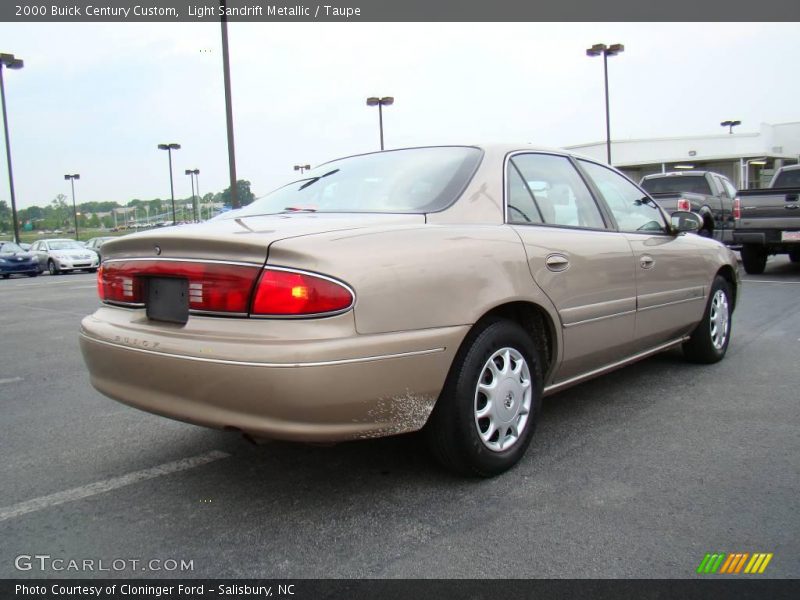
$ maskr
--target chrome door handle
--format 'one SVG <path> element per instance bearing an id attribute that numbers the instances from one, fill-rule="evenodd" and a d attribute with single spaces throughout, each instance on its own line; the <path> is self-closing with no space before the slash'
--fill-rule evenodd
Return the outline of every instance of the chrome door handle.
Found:
<path id="1" fill-rule="evenodd" d="M 550 254 L 546 259 L 546 265 L 549 270 L 556 272 L 565 271 L 569 266 L 569 262 L 568 258 L 562 255 L 558 254 Z"/>
<path id="2" fill-rule="evenodd" d="M 640 266 L 645 269 L 653 268 L 655 261 L 651 256 L 647 255 L 640 256 Z"/>

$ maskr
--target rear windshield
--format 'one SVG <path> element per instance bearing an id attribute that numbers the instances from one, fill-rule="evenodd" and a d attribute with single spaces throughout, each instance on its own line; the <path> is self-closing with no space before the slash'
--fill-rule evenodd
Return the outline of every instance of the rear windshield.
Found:
<path id="1" fill-rule="evenodd" d="M 308 171 L 303 178 L 274 191 L 235 213 L 237 217 L 298 211 L 334 212 L 422 213 L 440 210 L 451 204 L 468 184 L 482 157 L 482 151 L 472 147 L 430 147 L 381 152 L 351 157 L 330 162 Z"/>
<path id="2" fill-rule="evenodd" d="M 796 187 L 800 187 L 800 169 L 795 169 L 791 170 L 786 170 L 779 173 L 772 187 L 781 188 Z"/>
<path id="3" fill-rule="evenodd" d="M 704 175 L 697 175 L 693 176 L 670 176 L 642 180 L 641 187 L 651 194 L 665 193 L 674 193 L 689 192 L 708 195 L 711 195 L 710 187 Z"/>

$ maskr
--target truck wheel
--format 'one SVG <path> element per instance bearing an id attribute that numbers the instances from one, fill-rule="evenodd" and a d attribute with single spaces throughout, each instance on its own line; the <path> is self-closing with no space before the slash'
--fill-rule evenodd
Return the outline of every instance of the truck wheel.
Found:
<path id="1" fill-rule="evenodd" d="M 746 244 L 742 246 L 741 252 L 742 262 L 746 273 L 751 274 L 760 274 L 764 271 L 767 259 L 767 251 L 760 246 L 750 244 Z"/>
<path id="2" fill-rule="evenodd" d="M 796 263 L 800 262 L 800 249 L 796 249 L 789 252 L 789 257 L 791 262 Z"/>
<path id="3" fill-rule="evenodd" d="M 434 455 L 444 466 L 456 472 L 470 476 L 491 477 L 510 469 L 522 458 L 532 438 L 541 404 L 542 388 L 541 363 L 533 340 L 519 325 L 508 320 L 492 320 L 470 333 L 455 358 L 443 390 L 425 429 L 427 440 Z"/>
<path id="4" fill-rule="evenodd" d="M 721 276 L 717 275 L 714 280 L 708 302 L 702 319 L 693 332 L 689 340 L 683 344 L 684 357 L 693 362 L 711 364 L 719 361 L 725 356 L 729 343 L 731 330 L 732 298 L 730 286 L 727 280 Z"/>

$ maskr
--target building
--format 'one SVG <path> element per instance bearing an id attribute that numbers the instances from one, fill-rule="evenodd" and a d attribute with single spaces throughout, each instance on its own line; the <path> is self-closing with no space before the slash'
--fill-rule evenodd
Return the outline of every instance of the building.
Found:
<path id="1" fill-rule="evenodd" d="M 629 140 L 611 140 L 611 155 L 613 165 L 637 182 L 646 175 L 683 169 L 710 170 L 728 176 L 739 189 L 751 187 L 766 187 L 776 169 L 783 165 L 796 164 L 800 161 L 800 122 L 777 124 L 762 124 L 758 133 L 735 133 L 718 135 Z M 602 161 L 606 160 L 606 142 L 593 143 L 570 146 L 565 149 Z"/>

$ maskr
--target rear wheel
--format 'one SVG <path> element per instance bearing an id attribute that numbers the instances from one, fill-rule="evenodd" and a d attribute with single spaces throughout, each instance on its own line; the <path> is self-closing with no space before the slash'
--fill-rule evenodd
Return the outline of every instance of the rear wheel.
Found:
<path id="1" fill-rule="evenodd" d="M 541 402 L 542 386 L 540 359 L 532 339 L 518 324 L 507 320 L 493 320 L 484 324 L 469 335 L 455 359 L 443 390 L 425 430 L 428 441 L 434 455 L 446 467 L 459 473 L 475 476 L 490 477 L 503 472 L 514 466 L 523 456 L 532 438 Z"/>
<path id="2" fill-rule="evenodd" d="M 742 246 L 741 252 L 742 262 L 746 273 L 751 274 L 760 274 L 764 271 L 767 259 L 767 252 L 763 247 L 751 244 L 746 244 Z"/>
<path id="3" fill-rule="evenodd" d="M 718 275 L 714 281 L 706 308 L 702 319 L 695 329 L 688 341 L 683 344 L 683 350 L 687 359 L 693 362 L 710 364 L 720 361 L 725 355 L 729 344 L 731 331 L 732 297 L 730 285 L 726 279 Z"/>
<path id="4" fill-rule="evenodd" d="M 28 273 L 28 276 L 31 277 L 37 277 L 39 274 L 39 272 L 37 271 L 35 272 Z"/>
<path id="5" fill-rule="evenodd" d="M 9 279 L 10 275 L 11 274 L 2 274 L 2 278 L 5 279 Z"/>

